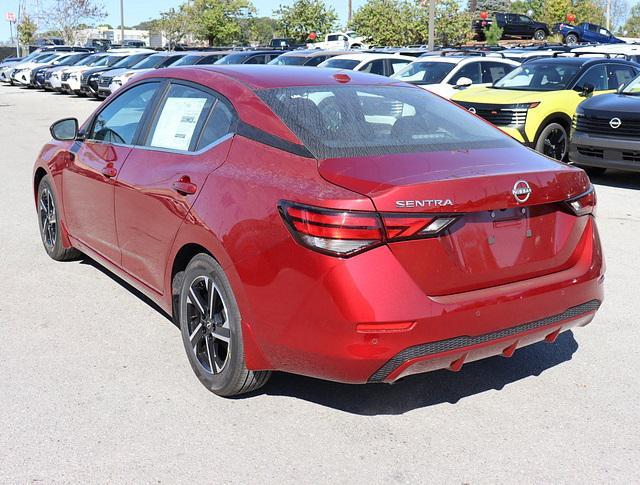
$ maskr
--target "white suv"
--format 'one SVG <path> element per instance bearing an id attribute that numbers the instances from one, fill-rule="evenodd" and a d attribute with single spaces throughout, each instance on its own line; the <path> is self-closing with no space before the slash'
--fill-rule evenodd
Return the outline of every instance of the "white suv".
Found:
<path id="1" fill-rule="evenodd" d="M 318 65 L 319 68 L 328 68 L 343 69 L 364 72 L 386 76 L 389 76 L 400 71 L 416 58 L 394 54 L 364 53 L 355 53 L 336 56 L 326 60 Z"/>
<path id="2" fill-rule="evenodd" d="M 517 62 L 494 55 L 467 55 L 463 53 L 450 55 L 447 51 L 441 55 L 427 55 L 419 58 L 391 77 L 395 79 L 417 85 L 449 100 L 457 90 L 472 86 L 484 86 L 491 85 L 521 64 Z"/>

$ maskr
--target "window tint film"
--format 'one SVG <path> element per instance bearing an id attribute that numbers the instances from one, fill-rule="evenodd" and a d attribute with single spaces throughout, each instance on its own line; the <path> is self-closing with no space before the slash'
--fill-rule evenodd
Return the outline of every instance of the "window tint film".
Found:
<path id="1" fill-rule="evenodd" d="M 145 145 L 151 147 L 184 151 L 192 150 L 195 143 L 195 138 L 216 98 L 198 89 L 189 86 L 174 84 L 170 88 L 161 108 L 153 123 Z"/>
<path id="2" fill-rule="evenodd" d="M 363 72 L 380 75 L 386 74 L 384 68 L 385 62 L 382 58 L 378 60 L 370 61 L 364 65 L 360 71 Z"/>
<path id="3" fill-rule="evenodd" d="M 132 88 L 124 92 L 99 113 L 94 122 L 89 138 L 94 140 L 120 144 L 132 144 L 139 123 L 160 83 L 153 83 L 146 83 Z"/>
<path id="4" fill-rule="evenodd" d="M 232 131 L 234 125 L 235 117 L 232 111 L 224 101 L 217 100 L 208 118 L 205 123 L 197 145 L 196 150 L 204 148 L 218 140 Z"/>
<path id="5" fill-rule="evenodd" d="M 463 77 L 467 78 L 471 80 L 473 84 L 477 84 L 481 83 L 481 79 L 480 62 L 470 62 L 459 69 L 453 76 L 449 81 L 449 84 L 455 85 L 459 79 Z"/>
<path id="6" fill-rule="evenodd" d="M 333 58 L 328 60 L 324 63 L 322 67 L 331 68 L 343 69 L 352 70 L 361 62 L 357 60 Z"/>
<path id="7" fill-rule="evenodd" d="M 297 87 L 260 90 L 258 94 L 296 135 L 316 158 L 346 157 L 392 153 L 467 149 L 484 147 L 491 148 L 516 144 L 512 139 L 461 109 L 442 99 L 425 91 L 409 87 L 391 86 L 378 87 L 360 86 L 333 86 L 329 87 Z"/>
<path id="8" fill-rule="evenodd" d="M 586 84 L 590 84 L 594 86 L 596 92 L 597 91 L 608 90 L 608 82 L 606 74 L 605 66 L 601 64 L 602 65 L 598 65 L 590 67 L 580 79 L 577 83 L 576 86 L 582 87 Z"/>

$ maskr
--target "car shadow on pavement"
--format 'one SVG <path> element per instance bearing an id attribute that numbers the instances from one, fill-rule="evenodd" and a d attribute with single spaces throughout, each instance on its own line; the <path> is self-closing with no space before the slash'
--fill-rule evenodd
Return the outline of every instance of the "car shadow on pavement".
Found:
<path id="1" fill-rule="evenodd" d="M 616 170 L 607 170 L 604 174 L 595 176 L 590 176 L 592 183 L 596 185 L 600 185 L 621 188 L 640 190 L 640 173 L 636 172 L 627 172 Z"/>
<path id="2" fill-rule="evenodd" d="M 261 395 L 288 396 L 357 415 L 398 415 L 417 409 L 444 403 L 454 404 L 466 397 L 492 390 L 500 390 L 509 384 L 530 377 L 538 376 L 546 370 L 570 360 L 579 347 L 571 331 L 561 333 L 554 344 L 542 342 L 517 350 L 511 358 L 495 357 L 467 364 L 457 373 L 445 370 L 410 376 L 392 384 L 366 384 L 362 385 L 344 384 L 276 371 L 266 386 L 252 393 L 242 395 L 234 398 L 240 400 L 249 399 Z M 107 276 L 154 309 L 175 325 L 171 317 L 148 297 L 121 278 L 87 256 L 79 258 L 79 263 L 91 266 Z"/>
<path id="3" fill-rule="evenodd" d="M 375 415 L 398 415 L 417 409 L 445 403 L 454 404 L 464 398 L 492 390 L 501 390 L 507 385 L 523 379 L 538 376 L 546 370 L 570 360 L 579 347 L 571 331 L 561 333 L 554 344 L 542 342 L 517 350 L 510 359 L 499 356 L 467 364 L 458 373 L 445 370 L 410 376 L 391 385 L 383 384 L 349 385 L 283 373 L 275 373 L 267 385 L 252 395 L 262 394 L 293 397 L 354 414 L 370 416 Z"/>
<path id="4" fill-rule="evenodd" d="M 151 307 L 175 325 L 171 316 L 164 311 L 161 307 L 143 293 L 136 288 L 89 257 L 82 255 L 78 261 L 81 264 L 88 265 L 98 270 L 102 273 L 110 278 L 123 287 L 135 296 Z"/>

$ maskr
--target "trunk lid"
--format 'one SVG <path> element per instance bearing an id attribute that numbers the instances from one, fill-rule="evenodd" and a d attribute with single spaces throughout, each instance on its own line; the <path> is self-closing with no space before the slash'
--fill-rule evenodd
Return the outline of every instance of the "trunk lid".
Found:
<path id="1" fill-rule="evenodd" d="M 434 238 L 392 242 L 389 246 L 402 265 L 428 295 L 444 295 L 488 287 L 526 279 L 566 269 L 574 264 L 583 239 L 588 218 L 574 216 L 563 202 L 587 191 L 591 184 L 583 171 L 554 161 L 529 150 L 516 147 L 445 152 L 397 154 L 374 157 L 327 159 L 319 162 L 319 172 L 328 181 L 369 197 L 379 212 L 409 213 L 454 214 L 460 217 L 441 235 Z"/>

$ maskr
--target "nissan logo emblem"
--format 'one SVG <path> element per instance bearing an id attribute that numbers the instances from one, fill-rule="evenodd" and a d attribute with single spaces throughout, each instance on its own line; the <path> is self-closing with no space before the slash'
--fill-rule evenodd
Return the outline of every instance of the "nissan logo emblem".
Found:
<path id="1" fill-rule="evenodd" d="M 512 193 L 514 197 L 518 203 L 522 203 L 526 202 L 529 198 L 531 194 L 532 190 L 528 183 L 523 180 L 519 180 L 513 185 Z"/>
<path id="2" fill-rule="evenodd" d="M 620 127 L 622 123 L 620 119 L 616 117 L 614 117 L 609 121 L 609 125 L 610 125 L 612 129 L 616 129 Z"/>
<path id="3" fill-rule="evenodd" d="M 476 114 L 476 109 L 474 107 L 470 107 L 469 106 L 468 111 L 474 114 Z"/>

